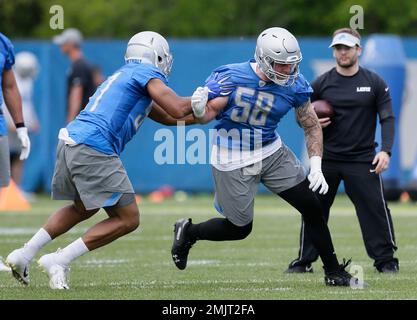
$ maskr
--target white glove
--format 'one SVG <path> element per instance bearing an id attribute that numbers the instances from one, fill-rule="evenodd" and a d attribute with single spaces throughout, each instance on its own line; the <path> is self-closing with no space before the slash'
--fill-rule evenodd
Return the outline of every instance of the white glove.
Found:
<path id="1" fill-rule="evenodd" d="M 27 128 L 25 127 L 20 127 L 16 129 L 17 136 L 21 143 L 22 147 L 22 148 L 20 156 L 20 160 L 24 160 L 28 158 L 30 151 L 31 144 L 30 141 L 28 134 Z"/>
<path id="2" fill-rule="evenodd" d="M 325 194 L 328 192 L 328 188 L 329 188 L 324 176 L 321 170 L 321 157 L 317 156 L 314 156 L 310 158 L 310 174 L 308 175 L 308 179 L 310 182 L 309 188 L 314 192 L 321 186 L 319 193 L 320 194 Z"/>
<path id="3" fill-rule="evenodd" d="M 194 115 L 197 118 L 201 118 L 205 115 L 206 107 L 208 99 L 208 87 L 198 87 L 194 92 L 191 98 L 191 104 Z"/>

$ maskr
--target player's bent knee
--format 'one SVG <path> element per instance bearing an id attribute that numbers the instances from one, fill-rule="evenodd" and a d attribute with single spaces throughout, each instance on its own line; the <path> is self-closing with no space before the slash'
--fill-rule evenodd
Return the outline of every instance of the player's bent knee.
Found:
<path id="1" fill-rule="evenodd" d="M 308 205 L 307 207 L 309 212 L 320 213 L 320 215 L 323 215 L 323 209 L 319 201 L 320 200 L 312 200 Z"/>
<path id="2" fill-rule="evenodd" d="M 135 230 L 139 227 L 140 223 L 139 214 L 137 214 L 136 217 L 135 217 L 130 221 L 128 226 L 129 232 L 131 232 Z"/>
<path id="3" fill-rule="evenodd" d="M 325 222 L 324 214 L 321 207 L 319 206 L 312 206 L 311 208 L 303 210 L 301 213 L 304 220 L 307 224 L 319 224 L 323 221 Z"/>
<path id="4" fill-rule="evenodd" d="M 243 227 L 241 227 L 242 235 L 242 239 L 244 239 L 251 233 L 252 229 L 252 221 L 251 223 Z"/>
<path id="5" fill-rule="evenodd" d="M 251 233 L 253 224 L 252 221 L 248 224 L 243 226 L 237 226 L 233 224 L 229 221 L 229 222 L 233 227 L 234 233 L 237 241 L 238 240 L 242 240 L 244 239 Z"/>
<path id="6" fill-rule="evenodd" d="M 125 211 L 124 214 L 119 215 L 122 219 L 125 230 L 125 233 L 129 233 L 135 230 L 139 227 L 140 223 L 139 211 L 138 210 L 136 206 L 131 206 L 128 211 Z"/>

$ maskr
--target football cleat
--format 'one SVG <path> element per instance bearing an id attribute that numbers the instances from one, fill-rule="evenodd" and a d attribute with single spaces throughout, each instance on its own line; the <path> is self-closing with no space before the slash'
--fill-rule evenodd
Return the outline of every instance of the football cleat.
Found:
<path id="1" fill-rule="evenodd" d="M 339 265 L 338 269 L 334 271 L 327 271 L 325 268 L 325 284 L 328 286 L 349 286 L 359 288 L 357 287 L 362 287 L 366 286 L 365 283 L 361 283 L 360 280 L 355 277 L 353 277 L 350 273 L 345 270 L 348 265 L 350 264 L 351 260 L 345 261 L 345 259 L 343 259 L 343 264 Z"/>
<path id="2" fill-rule="evenodd" d="M 182 270 L 186 268 L 189 251 L 192 246 L 196 240 L 190 239 L 187 235 L 187 230 L 190 225 L 192 221 L 191 219 L 180 219 L 175 223 L 174 228 L 174 238 L 171 252 L 173 260 L 178 269 Z"/>
<path id="3" fill-rule="evenodd" d="M 19 248 L 11 252 L 7 257 L 5 261 L 5 264 L 11 269 L 13 277 L 18 280 L 18 281 L 24 285 L 29 285 L 29 265 L 30 261 L 23 256 L 23 248 Z"/>
<path id="4" fill-rule="evenodd" d="M 56 261 L 56 256 L 59 252 L 60 248 L 56 253 L 47 254 L 42 256 L 38 261 L 38 264 L 48 276 L 49 280 L 49 285 L 51 289 L 58 289 L 60 290 L 65 289 L 69 289 L 68 280 L 69 271 L 69 267 L 60 265 Z"/>

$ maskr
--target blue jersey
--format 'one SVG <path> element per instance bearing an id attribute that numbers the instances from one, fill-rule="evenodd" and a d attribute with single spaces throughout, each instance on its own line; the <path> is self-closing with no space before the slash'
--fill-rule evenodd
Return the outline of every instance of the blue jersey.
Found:
<path id="1" fill-rule="evenodd" d="M 218 134 L 216 144 L 231 149 L 252 149 L 262 143 L 262 147 L 276 140 L 279 136 L 276 131 L 278 124 L 283 116 L 292 108 L 296 108 L 302 105 L 309 100 L 310 96 L 313 91 L 310 85 L 301 74 L 297 78 L 294 84 L 290 86 L 284 86 L 278 85 L 271 81 L 267 82 L 260 79 L 250 65 L 256 61 L 252 60 L 247 62 L 222 66 L 214 70 L 206 82 L 213 78 L 216 73 L 220 73 L 220 78 L 227 76 L 231 77 L 227 81 L 232 82 L 237 86 L 229 96 L 228 103 L 226 107 L 218 114 L 216 118 L 220 122 L 215 126 L 217 130 L 223 129 L 227 132 L 239 130 L 240 139 L 233 139 L 230 142 L 230 136 Z"/>
<path id="2" fill-rule="evenodd" d="M 0 106 L 3 104 L 2 80 L 3 76 L 3 70 L 10 70 L 13 65 L 14 65 L 15 59 L 14 49 L 12 44 L 8 38 L 1 33 L 0 34 Z M 5 119 L 0 107 L 0 135 L 0 136 L 7 135 L 7 127 Z"/>
<path id="3" fill-rule="evenodd" d="M 134 61 L 130 61 L 119 69 L 102 84 L 91 98 L 85 108 L 67 127 L 69 135 L 76 143 L 88 145 L 94 149 L 107 154 L 120 154 L 123 150 L 127 142 L 129 142 L 135 134 L 145 118 L 150 113 L 152 100 L 147 91 L 146 86 L 149 81 L 154 78 L 158 78 L 167 84 L 167 80 L 164 74 L 155 66 Z"/>

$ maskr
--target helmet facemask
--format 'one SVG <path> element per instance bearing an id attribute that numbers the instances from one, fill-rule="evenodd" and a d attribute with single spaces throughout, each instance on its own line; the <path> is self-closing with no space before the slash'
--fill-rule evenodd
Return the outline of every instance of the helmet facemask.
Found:
<path id="1" fill-rule="evenodd" d="M 167 77 L 170 75 L 172 67 L 173 61 L 173 57 L 164 47 L 163 50 L 165 57 L 158 56 L 155 50 L 155 53 L 157 57 L 157 66 Z"/>

